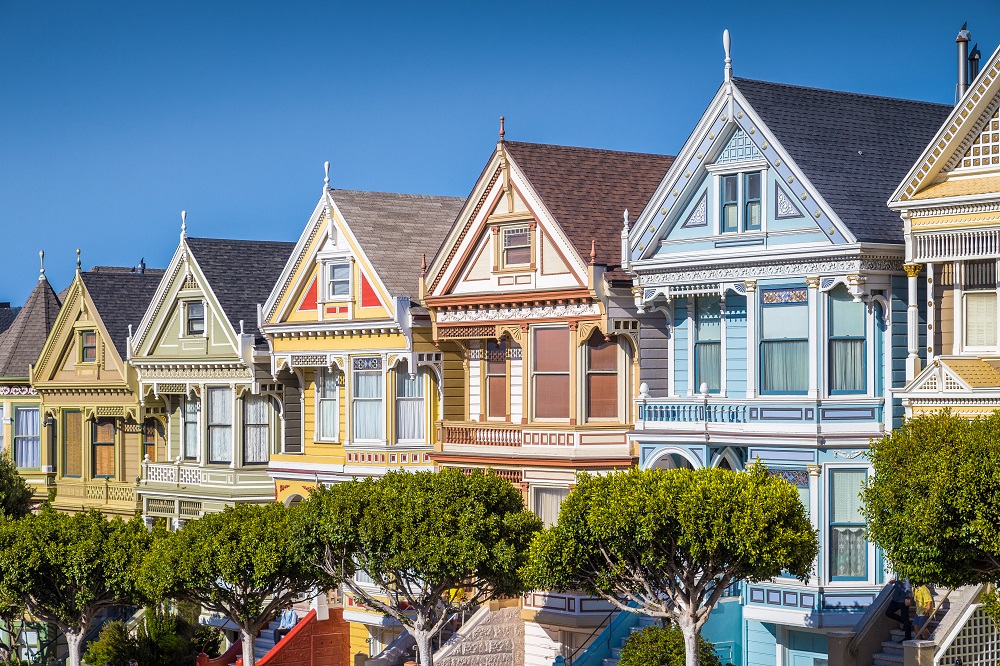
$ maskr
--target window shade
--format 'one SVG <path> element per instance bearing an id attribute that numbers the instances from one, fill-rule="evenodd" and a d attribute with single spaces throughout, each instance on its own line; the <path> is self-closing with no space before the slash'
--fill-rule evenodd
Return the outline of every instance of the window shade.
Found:
<path id="1" fill-rule="evenodd" d="M 569 328 L 541 328 L 534 331 L 535 350 L 533 350 L 534 368 L 536 372 L 569 372 Z"/>
<path id="2" fill-rule="evenodd" d="M 83 420 L 81 412 L 77 411 L 64 412 L 64 459 L 65 463 L 64 476 L 82 477 Z"/>
<path id="3" fill-rule="evenodd" d="M 865 337 L 865 304 L 861 302 L 855 303 L 845 287 L 840 286 L 829 293 L 830 335 L 836 337 Z"/>
<path id="4" fill-rule="evenodd" d="M 233 395 L 230 388 L 208 388 L 208 420 L 209 450 L 210 462 L 227 463 L 232 462 L 232 421 Z"/>
<path id="5" fill-rule="evenodd" d="M 997 301 L 995 292 L 974 292 L 965 294 L 966 346 L 974 346 L 991 347 L 996 345 L 997 323 Z"/>
<path id="6" fill-rule="evenodd" d="M 864 518 L 861 512 L 862 503 L 860 493 L 866 478 L 866 472 L 862 470 L 836 470 L 831 472 L 832 493 L 831 500 L 831 523 L 853 523 L 864 524 Z"/>
<path id="7" fill-rule="evenodd" d="M 245 462 L 249 464 L 267 463 L 269 459 L 270 440 L 269 435 L 269 412 L 268 397 L 261 395 L 248 395 L 244 401 L 244 454 Z"/>
<path id="8" fill-rule="evenodd" d="M 808 337 L 808 308 L 806 303 L 801 304 L 765 307 L 761 309 L 762 325 L 762 334 L 765 339 L 802 339 Z"/>

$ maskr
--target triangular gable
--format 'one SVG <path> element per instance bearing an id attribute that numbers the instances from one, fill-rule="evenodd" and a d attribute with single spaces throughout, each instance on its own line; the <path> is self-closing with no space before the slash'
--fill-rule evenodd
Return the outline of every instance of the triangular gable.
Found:
<path id="1" fill-rule="evenodd" d="M 995 163 L 993 157 L 1000 157 L 994 150 L 1000 143 L 1000 137 L 994 138 L 994 120 L 1000 120 L 1000 46 L 983 66 L 976 79 L 972 82 L 964 96 L 954 108 L 932 140 L 888 201 L 891 208 L 903 207 L 905 202 L 919 197 L 921 193 L 952 173 L 958 174 L 980 171 L 986 169 L 1000 171 L 1000 159 Z M 989 148 L 989 155 L 981 153 L 984 146 Z"/>
<path id="2" fill-rule="evenodd" d="M 907 393 L 938 393 L 958 391 L 972 391 L 972 387 L 942 362 L 938 361 L 929 365 L 918 374 L 902 392 Z"/>
<path id="3" fill-rule="evenodd" d="M 835 244 L 856 242 L 854 236 L 790 157 L 780 141 L 759 117 L 734 85 L 724 82 L 628 235 L 632 261 L 649 258 L 656 254 L 660 245 L 676 228 L 685 232 L 679 235 L 684 240 L 717 235 L 718 203 L 709 184 L 712 171 L 742 164 L 766 170 L 767 179 L 762 185 L 766 192 L 763 216 L 775 220 L 791 220 L 801 217 L 803 236 Z"/>
<path id="4" fill-rule="evenodd" d="M 576 250 L 515 161 L 504 149 L 501 143 L 478 181 L 466 204 L 442 245 L 443 251 L 435 257 L 428 270 L 426 283 L 429 297 L 456 293 L 478 293 L 492 291 L 530 291 L 534 289 L 573 288 L 587 286 L 587 264 Z M 504 229 L 521 225 L 529 227 L 532 246 L 531 260 L 516 276 L 504 274 L 500 265 Z"/>

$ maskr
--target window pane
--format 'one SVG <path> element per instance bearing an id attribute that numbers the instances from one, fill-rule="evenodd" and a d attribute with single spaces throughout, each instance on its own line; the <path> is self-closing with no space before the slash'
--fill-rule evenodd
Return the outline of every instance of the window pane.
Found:
<path id="1" fill-rule="evenodd" d="M 997 317 L 997 304 L 995 291 L 965 294 L 966 318 L 966 346 L 978 346 L 991 347 L 996 345 Z"/>
<path id="2" fill-rule="evenodd" d="M 336 439 L 338 435 L 337 428 L 337 403 L 335 399 L 320 399 L 320 420 L 321 424 L 320 437 L 324 439 Z"/>
<path id="3" fill-rule="evenodd" d="M 114 454 L 115 448 L 113 444 L 95 444 L 94 449 L 94 477 L 105 477 L 110 478 L 115 476 Z"/>
<path id="4" fill-rule="evenodd" d="M 864 527 L 831 527 L 831 549 L 830 564 L 832 577 L 840 577 L 863 578 L 867 576 L 867 542 L 864 535 Z"/>
<path id="5" fill-rule="evenodd" d="M 505 250 L 505 265 L 522 265 L 530 263 L 531 253 L 530 247 L 520 247 L 516 248 L 510 248 Z"/>
<path id="6" fill-rule="evenodd" d="M 540 418 L 568 418 L 569 410 L 569 375 L 559 374 L 561 375 L 536 375 L 534 388 L 535 406 L 535 417 Z"/>
<path id="7" fill-rule="evenodd" d="M 244 454 L 245 462 L 249 464 L 264 463 L 268 462 L 270 445 L 269 430 L 269 412 L 268 397 L 260 395 L 250 395 L 244 399 Z"/>
<path id="8" fill-rule="evenodd" d="M 763 342 L 761 346 L 762 365 L 761 372 L 761 380 L 762 390 L 776 392 L 806 392 L 808 384 L 808 341 L 783 341 L 781 342 Z"/>
<path id="9" fill-rule="evenodd" d="M 40 424 L 38 408 L 15 408 L 15 436 L 14 459 L 17 466 L 21 468 L 38 468 L 40 464 Z"/>
<path id="10" fill-rule="evenodd" d="M 695 302 L 696 310 L 695 332 L 697 341 L 721 341 L 721 307 L 718 297 L 697 297 Z"/>
<path id="11" fill-rule="evenodd" d="M 543 522 L 546 527 L 550 527 L 557 522 L 560 508 L 562 503 L 569 494 L 569 490 L 564 488 L 533 488 L 534 500 L 534 512 Z"/>
<path id="12" fill-rule="evenodd" d="M 345 281 L 349 280 L 350 274 L 350 265 L 346 263 L 341 264 L 333 264 L 331 267 L 331 276 L 333 280 L 340 281 Z"/>
<path id="13" fill-rule="evenodd" d="M 163 442 L 162 426 L 158 419 L 152 418 L 147 418 L 144 423 L 143 432 L 144 444 L 143 459 L 148 456 L 150 461 L 156 461 L 156 450 L 159 444 Z"/>
<path id="14" fill-rule="evenodd" d="M 385 417 L 382 399 L 383 393 L 382 380 L 382 373 L 378 371 L 355 371 L 354 376 L 353 429 L 355 439 L 383 439 Z"/>
<path id="15" fill-rule="evenodd" d="M 382 398 L 382 376 L 381 372 L 375 371 L 359 371 L 355 373 L 355 398 Z"/>
<path id="16" fill-rule="evenodd" d="M 761 174 L 759 173 L 751 173 L 746 175 L 745 186 L 746 189 L 745 196 L 748 201 L 759 200 L 761 199 Z"/>
<path id="17" fill-rule="evenodd" d="M 611 372 L 617 372 L 618 366 L 618 346 L 616 342 L 612 341 L 605 341 L 603 336 L 596 332 L 588 341 L 588 370 L 592 371 Z"/>
<path id="18" fill-rule="evenodd" d="M 534 330 L 534 339 L 535 347 L 533 351 L 534 366 L 535 372 L 569 372 L 569 328 L 541 328 Z"/>
<path id="19" fill-rule="evenodd" d="M 64 476 L 82 477 L 83 420 L 81 412 L 77 411 L 64 412 L 64 457 L 65 465 Z"/>
<path id="20" fill-rule="evenodd" d="M 208 388 L 208 417 L 209 457 L 211 462 L 222 463 L 232 462 L 232 421 L 233 395 L 230 388 Z"/>
<path id="21" fill-rule="evenodd" d="M 617 385 L 617 374 L 589 374 L 587 380 L 588 416 L 592 418 L 617 418 L 618 414 Z"/>
<path id="22" fill-rule="evenodd" d="M 228 388 L 208 388 L 208 419 L 209 425 L 231 425 L 232 421 L 232 391 Z"/>
<path id="23" fill-rule="evenodd" d="M 697 343 L 696 348 L 696 365 L 697 373 L 695 389 L 700 392 L 703 383 L 707 383 L 709 391 L 718 391 L 721 387 L 721 343 Z"/>
<path id="24" fill-rule="evenodd" d="M 829 296 L 830 316 L 830 335 L 836 337 L 865 337 L 865 304 L 861 302 L 855 303 L 845 287 L 840 286 L 830 292 Z"/>
<path id="25" fill-rule="evenodd" d="M 531 243 L 529 235 L 530 231 L 529 227 L 518 227 L 504 230 L 504 235 L 503 244 L 505 248 L 527 246 Z"/>
<path id="26" fill-rule="evenodd" d="M 726 204 L 723 208 L 723 231 L 728 232 L 732 232 L 738 230 L 738 209 L 737 204 L 733 203 L 734 204 Z"/>
<path id="27" fill-rule="evenodd" d="M 505 418 L 507 415 L 507 386 L 506 376 L 491 376 L 487 378 L 488 407 L 487 416 L 490 418 Z"/>
<path id="28" fill-rule="evenodd" d="M 734 175 L 729 175 L 722 178 L 723 184 L 723 203 L 737 203 L 737 177 Z"/>
<path id="29" fill-rule="evenodd" d="M 845 523 L 864 524 L 864 518 L 861 512 L 862 503 L 860 495 L 867 473 L 863 470 L 837 470 L 831 472 L 831 523 Z"/>
<path id="30" fill-rule="evenodd" d="M 765 307 L 761 309 L 762 325 L 762 336 L 766 339 L 801 339 L 808 338 L 808 307 L 805 303 L 801 304 L 771 307 Z"/>
<path id="31" fill-rule="evenodd" d="M 831 391 L 848 391 L 863 392 L 866 387 L 866 379 L 864 373 L 864 359 L 865 343 L 864 339 L 856 340 L 830 340 L 830 363 Z"/>
<path id="32" fill-rule="evenodd" d="M 113 420 L 109 419 L 102 419 L 95 422 L 94 429 L 94 443 L 114 443 L 115 439 L 115 424 Z"/>
<path id="33" fill-rule="evenodd" d="M 323 369 L 321 377 L 321 396 L 324 398 L 335 398 L 337 393 L 337 374 L 335 370 Z"/>
<path id="34" fill-rule="evenodd" d="M 761 204 L 758 200 L 757 202 L 749 202 L 746 204 L 745 217 L 745 230 L 759 230 L 761 226 L 760 214 L 761 210 Z"/>
<path id="35" fill-rule="evenodd" d="M 197 420 L 198 416 L 198 400 L 185 397 L 184 414 L 184 454 L 185 458 L 193 459 L 198 457 L 198 424 Z"/>

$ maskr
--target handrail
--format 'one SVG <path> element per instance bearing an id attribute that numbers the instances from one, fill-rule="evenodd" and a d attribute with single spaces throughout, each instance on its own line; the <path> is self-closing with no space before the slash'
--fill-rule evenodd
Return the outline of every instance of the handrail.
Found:
<path id="1" fill-rule="evenodd" d="M 610 612 L 606 618 L 601 622 L 587 638 L 569 657 L 567 663 L 571 665 L 573 660 L 580 651 L 583 650 L 593 636 L 599 631 L 605 629 L 605 622 L 608 622 L 607 628 L 610 628 L 613 621 L 609 622 L 613 614 L 625 612 L 616 608 Z"/>
<path id="2" fill-rule="evenodd" d="M 196 666 L 227 666 L 235 662 L 236 658 L 242 654 L 242 639 L 238 639 L 226 652 L 215 658 L 211 658 L 205 653 L 200 653 L 196 658 Z"/>
<path id="3" fill-rule="evenodd" d="M 924 626 L 918 629 L 914 635 L 914 639 L 920 639 L 921 634 L 927 631 L 929 637 L 929 626 L 932 620 L 940 610 L 948 599 L 952 591 L 949 588 L 939 602 L 935 605 L 933 605 L 931 611 L 928 616 L 928 619 Z"/>
<path id="4" fill-rule="evenodd" d="M 861 637 L 865 636 L 871 629 L 876 620 L 881 618 L 891 597 L 893 584 L 886 584 L 859 620 L 855 625 L 853 630 L 855 635 L 848 644 L 848 649 L 851 654 L 857 654 L 860 644 Z"/>

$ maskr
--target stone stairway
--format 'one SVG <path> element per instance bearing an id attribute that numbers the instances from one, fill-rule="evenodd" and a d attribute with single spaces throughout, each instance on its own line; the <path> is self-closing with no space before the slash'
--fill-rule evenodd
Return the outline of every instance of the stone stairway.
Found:
<path id="1" fill-rule="evenodd" d="M 631 628 L 630 633 L 636 632 L 650 626 L 659 625 L 659 620 L 645 615 L 640 615 L 636 624 Z M 621 645 L 617 647 L 612 647 L 612 657 L 603 659 L 603 666 L 617 666 L 622 649 L 629 638 L 627 637 L 621 639 Z"/>
<path id="2" fill-rule="evenodd" d="M 524 666 L 524 623 L 521 617 L 519 606 L 490 611 L 485 611 L 484 616 L 470 629 L 455 634 L 438 652 L 434 660 L 435 666 Z"/>
<path id="3" fill-rule="evenodd" d="M 904 630 L 895 627 L 891 632 L 891 640 L 882 642 L 881 651 L 873 655 L 873 666 L 899 666 L 903 664 L 903 649 L 902 642 L 905 638 Z M 921 634 L 921 638 L 927 638 L 937 627 L 943 617 L 947 613 L 950 605 L 947 599 L 928 622 L 929 629 Z M 943 591 L 932 595 L 934 607 L 940 605 L 944 596 Z M 914 624 L 912 637 L 916 638 L 917 628 Z M 911 617 L 915 616 L 915 609 L 911 608 Z"/>

